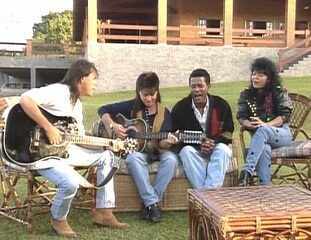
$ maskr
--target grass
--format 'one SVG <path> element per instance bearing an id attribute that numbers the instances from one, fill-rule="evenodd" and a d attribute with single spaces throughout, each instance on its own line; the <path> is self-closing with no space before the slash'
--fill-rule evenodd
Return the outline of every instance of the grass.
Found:
<path id="1" fill-rule="evenodd" d="M 72 226 L 80 235 L 80 239 L 93 239 L 97 240 L 102 239 L 134 239 L 141 240 L 187 239 L 188 235 L 187 212 L 165 212 L 163 215 L 164 217 L 162 222 L 157 224 L 151 224 L 139 219 L 139 213 L 119 213 L 117 215 L 121 220 L 130 224 L 130 229 L 121 231 L 95 227 L 91 222 L 91 219 L 87 211 L 73 209 L 69 216 L 69 221 Z M 34 217 L 34 234 L 28 234 L 25 227 L 8 220 L 0 216 L 0 239 L 40 239 L 44 240 L 55 239 L 61 239 L 54 236 L 50 228 L 48 214 Z M 91 124 L 97 117 L 96 112 L 98 107 L 104 104 L 132 98 L 134 95 L 134 91 L 129 91 L 125 92 L 118 92 L 101 94 L 91 98 L 85 98 L 84 103 L 86 127 L 90 128 Z M 239 92 L 247 86 L 247 82 L 241 82 L 213 84 L 210 93 L 221 96 L 229 102 L 232 108 L 236 129 L 239 129 L 235 118 L 237 100 L 239 96 Z M 294 92 L 310 96 L 311 82 L 311 77 L 302 77 L 298 78 L 286 78 L 283 83 L 290 92 Z M 167 88 L 161 89 L 162 100 L 165 105 L 172 107 L 176 101 L 190 93 L 188 87 L 177 87 L 175 88 Z M 309 133 L 311 132 L 311 115 L 306 122 L 306 128 Z M 234 135 L 237 136 L 237 130 Z"/>

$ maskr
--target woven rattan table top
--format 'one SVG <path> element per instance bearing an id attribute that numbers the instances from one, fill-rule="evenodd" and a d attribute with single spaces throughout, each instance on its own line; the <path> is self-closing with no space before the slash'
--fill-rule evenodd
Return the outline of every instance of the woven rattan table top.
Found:
<path id="1" fill-rule="evenodd" d="M 218 217 L 231 217 L 236 218 L 250 217 L 289 216 L 293 215 L 298 216 L 302 215 L 306 216 L 307 215 L 311 216 L 311 192 L 296 186 L 255 186 L 251 187 L 238 187 L 222 188 L 214 190 L 206 190 L 202 189 L 196 190 L 189 190 L 189 200 L 194 199 L 202 205 L 201 207 L 205 208 Z"/>

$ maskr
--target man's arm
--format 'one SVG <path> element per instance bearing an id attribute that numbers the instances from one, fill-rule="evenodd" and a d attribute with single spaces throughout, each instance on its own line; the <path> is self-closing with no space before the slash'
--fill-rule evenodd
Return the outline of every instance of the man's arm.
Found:
<path id="1" fill-rule="evenodd" d="M 33 120 L 42 128 L 44 129 L 49 140 L 51 144 L 57 144 L 61 143 L 62 140 L 60 132 L 56 127 L 54 127 L 42 113 L 37 104 L 31 97 L 27 96 L 22 96 L 20 100 L 20 104 L 25 113 Z"/>
<path id="2" fill-rule="evenodd" d="M 112 119 L 119 113 L 123 114 L 126 118 L 130 118 L 132 107 L 133 109 L 133 100 L 129 100 L 131 101 L 127 101 L 110 104 L 105 105 L 101 106 L 98 110 L 98 114 L 100 117 L 107 131 L 109 136 L 112 136 L 112 132 L 114 132 L 119 138 L 123 138 L 127 137 L 126 130 L 121 124 L 119 124 Z"/>

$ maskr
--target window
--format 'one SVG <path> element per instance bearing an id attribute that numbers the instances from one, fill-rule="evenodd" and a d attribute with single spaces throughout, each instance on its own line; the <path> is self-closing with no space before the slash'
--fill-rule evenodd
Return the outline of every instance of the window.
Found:
<path id="1" fill-rule="evenodd" d="M 201 35 L 222 35 L 223 33 L 222 28 L 223 30 L 223 21 L 219 20 L 220 19 L 215 19 L 199 18 L 198 21 L 198 27 L 200 28 L 199 33 Z M 220 32 L 211 31 L 207 31 L 203 28 L 220 28 Z"/>
<path id="2" fill-rule="evenodd" d="M 265 36 L 271 34 L 271 33 L 273 29 L 273 24 L 272 22 L 264 21 L 248 21 L 249 36 L 261 36 L 259 37 Z M 267 31 L 266 35 L 265 33 L 254 33 L 253 30 L 265 30 Z"/>

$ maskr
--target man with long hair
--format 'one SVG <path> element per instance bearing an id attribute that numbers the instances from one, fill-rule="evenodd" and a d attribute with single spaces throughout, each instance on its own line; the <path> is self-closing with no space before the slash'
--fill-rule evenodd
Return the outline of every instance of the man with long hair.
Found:
<path id="1" fill-rule="evenodd" d="M 60 130 L 51 123 L 41 110 L 42 109 L 55 116 L 60 117 L 71 117 L 76 120 L 80 134 L 84 134 L 82 107 L 80 96 L 92 96 L 95 88 L 98 73 L 94 64 L 86 60 L 82 59 L 74 62 L 71 66 L 62 82 L 49 85 L 44 87 L 31 89 L 22 95 L 20 100 L 20 104 L 25 113 L 44 130 L 50 144 L 60 144 L 62 141 L 62 134 Z M 66 237 L 76 237 L 77 235 L 68 224 L 67 219 L 71 204 L 79 186 L 84 184 L 85 180 L 74 168 L 76 166 L 97 166 L 97 181 L 101 183 L 111 170 L 111 162 L 114 156 L 112 152 L 99 150 L 89 149 L 77 145 L 71 144 L 68 149 L 69 156 L 66 160 L 62 158 L 58 159 L 52 158 L 48 160 L 50 168 L 38 170 L 39 174 L 46 178 L 57 186 L 58 190 L 54 198 L 51 208 L 51 224 L 53 229 L 58 235 Z M 120 228 L 127 228 L 127 224 L 119 222 L 112 213 L 112 210 L 115 206 L 114 184 L 112 179 L 102 188 L 97 191 L 96 196 L 96 207 L 93 213 L 93 222 L 99 225 Z"/>
<path id="2" fill-rule="evenodd" d="M 129 171 L 133 178 L 145 207 L 143 211 L 142 217 L 153 222 L 158 222 L 161 217 L 160 209 L 158 204 L 161 200 L 163 194 L 167 186 L 175 174 L 175 170 L 177 165 L 177 157 L 173 152 L 169 151 L 170 146 L 177 140 L 174 136 L 169 134 L 169 137 L 160 141 L 154 141 L 146 146 L 145 152 L 135 152 L 128 155 L 126 161 Z M 114 121 L 117 114 L 121 113 L 127 118 L 143 118 L 147 124 L 148 132 L 166 132 L 171 131 L 171 117 L 168 109 L 159 104 L 161 100 L 159 86 L 159 77 L 153 72 L 145 72 L 138 76 L 136 83 L 136 95 L 134 99 L 117 103 L 105 105 L 99 108 L 98 113 L 104 124 L 110 128 L 118 137 L 123 138 L 128 135 L 128 129 L 119 123 Z M 148 164 L 156 160 L 160 160 L 158 171 L 154 182 L 151 184 L 149 179 Z"/>

